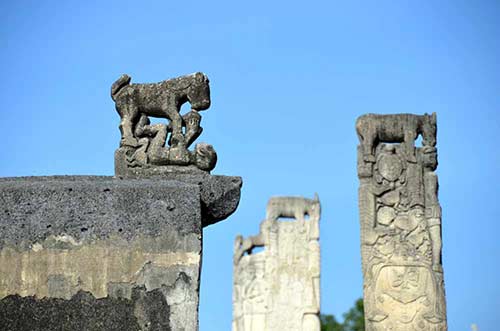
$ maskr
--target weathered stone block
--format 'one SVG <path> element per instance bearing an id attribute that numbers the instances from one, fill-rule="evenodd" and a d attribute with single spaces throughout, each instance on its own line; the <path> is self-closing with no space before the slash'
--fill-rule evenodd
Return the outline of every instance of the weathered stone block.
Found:
<path id="1" fill-rule="evenodd" d="M 173 175 L 170 179 L 132 179 L 122 180 L 109 177 L 71 176 L 8 178 L 0 179 L 0 323 L 2 328 L 9 330 L 198 330 L 198 294 L 200 275 L 203 225 L 213 223 L 229 216 L 238 205 L 241 178 L 205 175 L 186 177 Z"/>

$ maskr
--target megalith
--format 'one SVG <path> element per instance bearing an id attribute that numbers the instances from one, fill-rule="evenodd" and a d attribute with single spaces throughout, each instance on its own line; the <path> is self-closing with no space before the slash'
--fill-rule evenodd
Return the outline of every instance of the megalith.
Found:
<path id="1" fill-rule="evenodd" d="M 437 130 L 436 113 L 429 115 L 398 114 L 390 115 L 366 114 L 357 119 L 356 128 L 360 143 L 358 147 L 359 211 L 361 234 L 361 249 L 364 290 L 365 326 L 367 331 L 400 330 L 442 331 L 447 329 L 443 272 L 441 256 L 441 209 L 438 199 L 438 192 L 436 135 Z M 422 136 L 422 147 L 415 147 L 415 142 L 418 136 Z"/>
<path id="2" fill-rule="evenodd" d="M 320 331 L 320 254 L 319 237 L 320 203 L 318 198 L 310 199 L 299 197 L 272 197 L 267 206 L 266 219 L 261 222 L 259 235 L 246 237 L 236 236 L 234 250 L 233 295 L 233 331 L 281 330 L 300 331 Z M 254 250 L 258 247 L 262 247 L 258 253 Z"/>

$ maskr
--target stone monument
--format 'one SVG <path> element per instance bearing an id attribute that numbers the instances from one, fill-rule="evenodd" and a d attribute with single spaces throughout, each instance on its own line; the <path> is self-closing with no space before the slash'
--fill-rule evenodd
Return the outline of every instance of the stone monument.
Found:
<path id="1" fill-rule="evenodd" d="M 121 177 L 141 177 L 169 173 L 190 172 L 210 172 L 216 165 L 217 155 L 213 147 L 205 143 L 196 144 L 194 151 L 189 151 L 188 147 L 199 137 L 202 132 L 200 111 L 208 108 L 211 102 L 210 97 L 209 79 L 201 72 L 196 73 L 151 84 L 130 84 L 131 78 L 127 75 L 123 75 L 113 83 L 111 90 L 111 97 L 115 101 L 116 109 L 121 118 L 120 129 L 122 136 L 119 149 L 115 152 L 115 175 Z M 169 124 L 156 124 L 152 125 L 148 116 L 169 119 Z M 180 115 L 181 106 L 187 102 L 191 103 L 191 111 L 184 115 Z"/>
<path id="2" fill-rule="evenodd" d="M 319 235 L 320 203 L 317 195 L 314 200 L 300 197 L 274 197 L 270 199 L 267 208 L 266 218 L 260 225 L 260 231 L 258 235 L 246 238 L 236 236 L 234 251 L 233 294 L 233 331 L 282 331 L 320 331 L 320 256 Z M 252 252 L 256 247 L 263 247 L 260 252 Z M 280 217 L 291 218 L 293 220 L 281 220 Z"/>
<path id="3" fill-rule="evenodd" d="M 236 209 L 240 199 L 241 177 L 211 176 L 208 171 L 215 165 L 215 153 L 210 145 L 200 144 L 193 153 L 186 149 L 201 132 L 199 116 L 195 110 L 182 117 L 177 112 L 182 102 L 189 101 L 192 107 L 201 110 L 210 104 L 208 81 L 205 75 L 199 73 L 155 84 L 130 85 L 128 76 L 123 76 L 113 85 L 112 94 L 121 117 L 122 141 L 116 155 L 116 177 L 80 176 L 0 178 L 0 299 L 0 330 L 101 330 L 140 331 L 167 330 L 198 331 L 198 310 L 203 227 L 225 219 Z M 172 120 L 169 124 L 150 125 L 147 115 L 162 116 Z M 171 133 L 170 148 L 161 146 L 167 132 Z"/>
<path id="4" fill-rule="evenodd" d="M 384 115 L 368 114 L 357 118 L 356 129 L 360 142 L 358 149 L 359 205 L 361 233 L 361 249 L 364 286 L 365 324 L 367 331 L 400 330 L 442 331 L 447 330 L 445 297 L 441 253 L 441 209 L 438 199 L 438 180 L 435 171 L 437 167 L 436 132 L 436 114 L 422 116 L 410 114 Z M 422 147 L 415 148 L 415 141 L 420 134 L 422 138 Z"/>

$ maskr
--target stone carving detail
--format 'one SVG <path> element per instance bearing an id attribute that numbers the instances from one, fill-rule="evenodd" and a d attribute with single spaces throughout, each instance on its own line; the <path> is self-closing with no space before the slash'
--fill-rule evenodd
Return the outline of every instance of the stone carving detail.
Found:
<path id="1" fill-rule="evenodd" d="M 410 114 L 386 115 L 367 114 L 358 118 L 356 128 L 360 142 L 358 149 L 359 205 L 360 215 L 362 263 L 364 278 L 365 318 L 367 331 L 390 330 L 427 330 L 442 331 L 447 330 L 445 297 L 441 256 L 441 209 L 438 199 L 438 179 L 434 171 L 437 167 L 436 132 L 436 114 L 419 116 Z M 423 146 L 415 148 L 415 140 L 420 133 L 423 137 Z"/>
<path id="2" fill-rule="evenodd" d="M 127 75 L 123 75 L 111 85 L 111 96 L 115 103 L 116 109 L 121 118 L 120 126 L 121 136 L 120 148 L 115 152 L 115 172 L 117 176 L 151 175 L 182 171 L 189 172 L 200 170 L 208 172 L 214 168 L 217 160 L 217 154 L 211 145 L 204 143 L 196 144 L 193 152 L 188 150 L 192 143 L 199 137 L 202 132 L 200 111 L 209 108 L 211 102 L 210 97 L 209 79 L 202 73 L 198 72 L 193 74 L 149 84 L 130 84 L 131 78 Z M 151 124 L 149 116 L 170 120 L 168 124 Z M 184 115 L 180 115 L 181 106 L 187 102 L 191 103 L 191 110 Z"/>
<path id="3" fill-rule="evenodd" d="M 356 128 L 361 145 L 363 149 L 363 160 L 369 162 L 375 162 L 375 157 L 373 153 L 377 142 L 403 143 L 404 151 L 409 162 L 416 162 L 414 147 L 415 140 L 420 133 L 423 139 L 423 145 L 426 146 L 434 147 L 436 143 L 436 115 L 434 112 L 431 116 L 427 115 L 422 116 L 410 114 L 384 115 L 372 114 L 367 114 L 359 117 L 356 123 Z"/>
<path id="4" fill-rule="evenodd" d="M 319 234 L 320 204 L 317 195 L 313 200 L 299 197 L 272 197 L 267 205 L 266 218 L 261 224 L 259 235 L 244 238 L 240 236 L 236 237 L 234 249 L 233 324 L 232 331 L 260 331 L 265 330 L 320 331 L 320 257 Z M 290 221 L 282 221 L 279 217 L 294 218 Z M 261 252 L 252 252 L 257 247 L 263 247 Z"/>

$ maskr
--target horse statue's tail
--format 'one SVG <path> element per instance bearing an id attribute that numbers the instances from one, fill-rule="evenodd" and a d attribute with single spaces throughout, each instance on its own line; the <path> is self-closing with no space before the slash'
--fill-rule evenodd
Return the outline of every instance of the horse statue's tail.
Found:
<path id="1" fill-rule="evenodd" d="M 116 96 L 121 89 L 125 86 L 129 84 L 131 80 L 131 77 L 126 74 L 124 74 L 114 82 L 111 87 L 111 97 L 115 102 L 116 100 Z"/>

